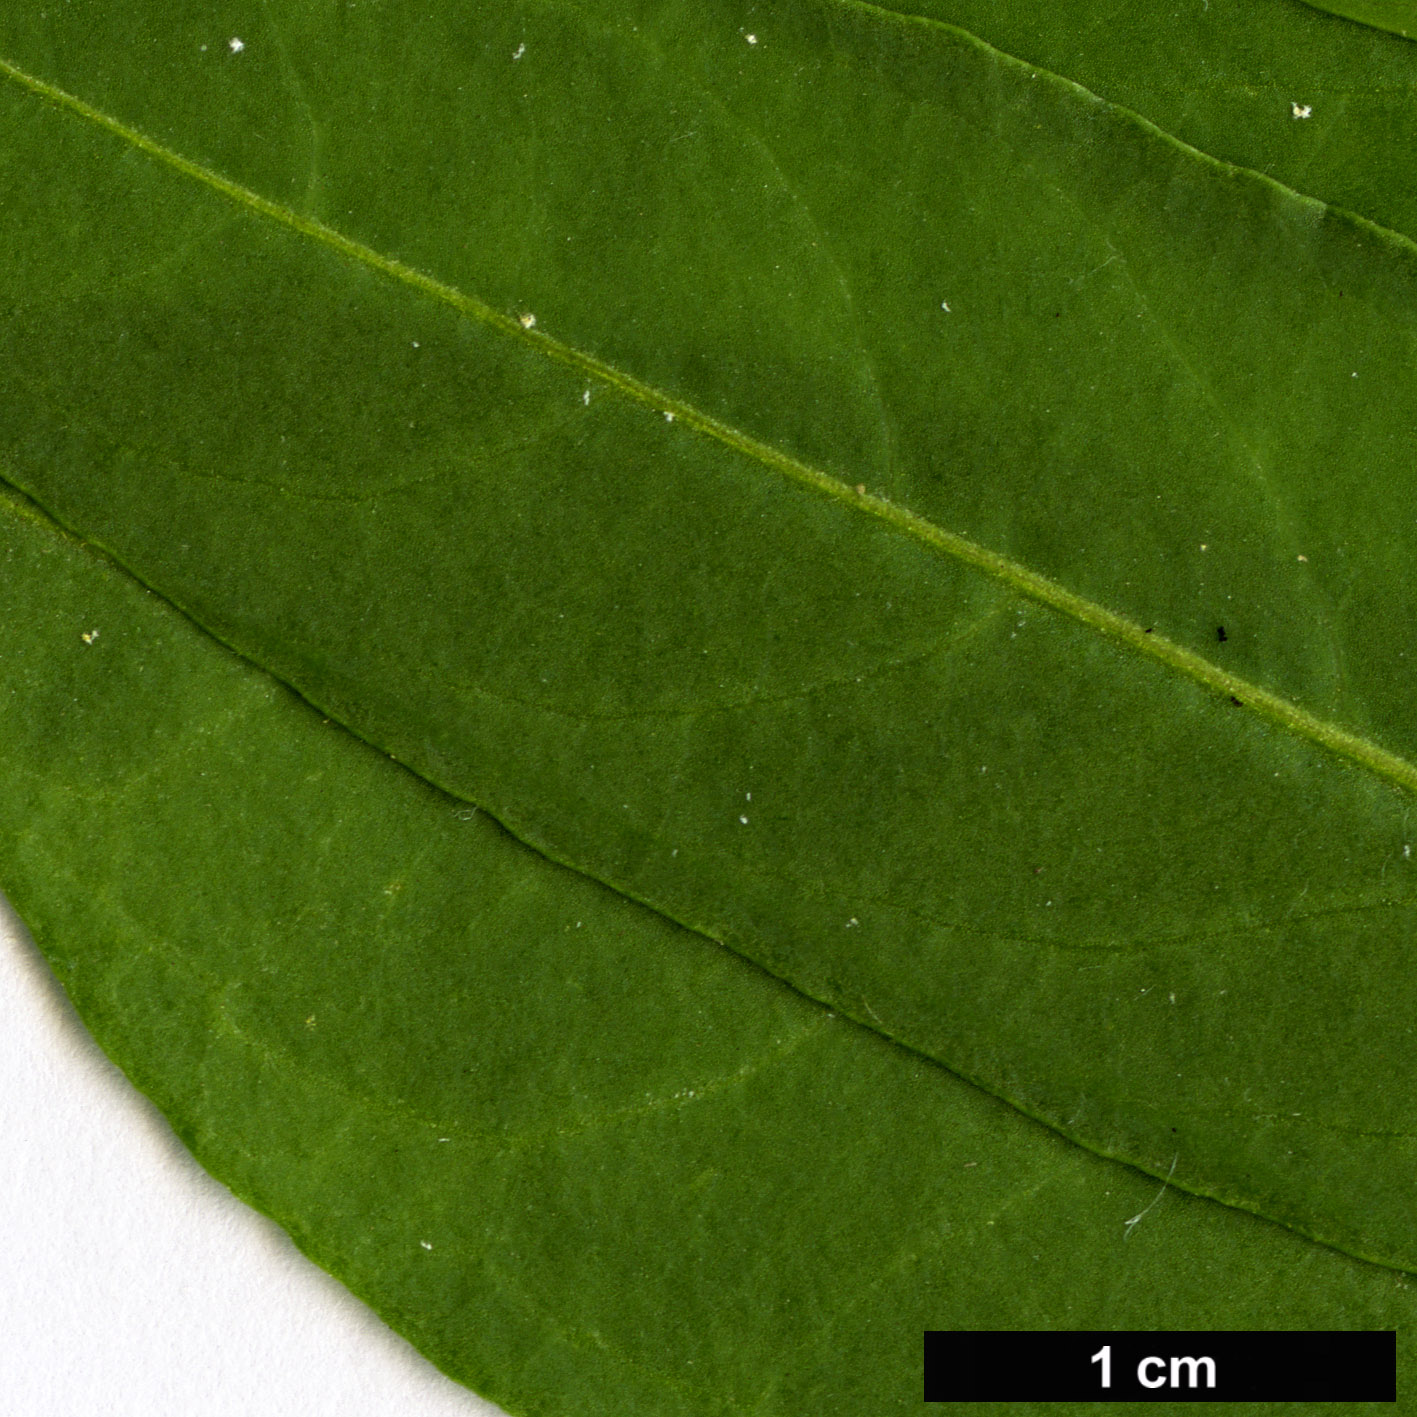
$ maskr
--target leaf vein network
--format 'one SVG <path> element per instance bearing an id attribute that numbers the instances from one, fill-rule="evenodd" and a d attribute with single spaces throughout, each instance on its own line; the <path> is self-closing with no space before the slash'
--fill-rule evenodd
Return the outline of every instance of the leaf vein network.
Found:
<path id="1" fill-rule="evenodd" d="M 179 153 L 80 98 L 0 57 L 0 74 L 42 100 L 100 128 L 166 166 L 231 201 L 443 303 L 511 339 L 524 341 L 547 357 L 663 414 L 671 414 L 684 428 L 712 438 L 742 456 L 822 496 L 877 519 L 893 529 L 996 580 L 1118 645 L 1172 670 L 1219 697 L 1234 700 L 1257 715 L 1400 788 L 1417 793 L 1417 764 L 1205 659 L 1201 655 L 1077 593 L 1001 553 L 927 520 L 908 508 L 856 488 L 563 341 L 428 274 L 373 249 L 310 216 L 297 213 Z M 1229 169 L 1130 114 L 1159 138 L 1201 159 Z M 848 7 L 901 20 L 901 16 L 858 0 L 848 0 Z M 1051 76 L 1097 104 L 1104 101 L 1062 77 Z M 991 53 L 999 53 L 965 32 L 939 25 Z M 1400 238 L 1358 218 L 1352 220 L 1393 241 Z"/>

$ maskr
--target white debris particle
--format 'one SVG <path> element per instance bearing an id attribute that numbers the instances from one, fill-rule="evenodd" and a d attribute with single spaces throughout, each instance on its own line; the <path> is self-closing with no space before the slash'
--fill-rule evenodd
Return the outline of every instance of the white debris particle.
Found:
<path id="1" fill-rule="evenodd" d="M 941 308 L 944 312 L 948 313 L 952 313 L 949 306 L 947 302 L 943 301 L 941 303 Z"/>
<path id="2" fill-rule="evenodd" d="M 1308 119 L 1311 115 L 1311 106 L 1292 103 L 1291 108 L 1292 115 L 1294 119 Z"/>
<path id="3" fill-rule="evenodd" d="M 1300 554 L 1296 557 L 1299 562 L 1307 563 L 1308 559 L 1306 555 Z"/>
<path id="4" fill-rule="evenodd" d="M 1410 844 L 1405 844 L 1403 848 L 1403 853 L 1404 859 L 1410 859 L 1411 855 L 1411 848 Z"/>
<path id="5" fill-rule="evenodd" d="M 1208 544 L 1202 543 L 1199 548 L 1201 552 L 1205 552 L 1208 548 Z"/>
<path id="6" fill-rule="evenodd" d="M 591 398 L 591 391 L 588 387 L 583 393 L 582 397 L 582 401 L 585 406 L 589 406 Z"/>
<path id="7" fill-rule="evenodd" d="M 846 922 L 845 928 L 853 928 L 859 926 L 859 922 L 857 918 L 853 917 Z"/>
<path id="8" fill-rule="evenodd" d="M 750 33 L 745 36 L 747 43 L 751 46 L 756 45 L 758 41 L 756 34 L 752 34 Z"/>
<path id="9" fill-rule="evenodd" d="M 244 42 L 238 37 L 232 37 L 228 43 L 229 50 L 234 54 L 238 54 L 244 50 L 245 46 Z"/>
<path id="10" fill-rule="evenodd" d="M 1169 1001 L 1173 1006 L 1176 1002 L 1176 996 L 1174 992 L 1169 993 Z"/>
<path id="11" fill-rule="evenodd" d="M 446 1143 L 450 1141 L 450 1138 L 446 1137 L 441 1137 L 436 1140 L 440 1143 Z"/>
<path id="12" fill-rule="evenodd" d="M 673 423 L 674 419 L 674 415 L 672 411 L 665 410 L 664 414 L 665 421 Z"/>
<path id="13" fill-rule="evenodd" d="M 519 60 L 524 54 L 526 50 L 526 46 L 524 42 L 519 44 L 512 56 L 513 61 Z"/>
<path id="14" fill-rule="evenodd" d="M 1179 1158 L 1179 1152 L 1174 1158 L 1167 1176 L 1164 1180 L 1161 1189 L 1151 1203 L 1136 1215 L 1125 1221 L 1124 1239 L 1130 1239 L 1134 1229 L 1160 1201 L 1169 1185 Z"/>
<path id="15" fill-rule="evenodd" d="M 519 322 L 524 329 L 531 329 L 536 323 L 536 317 L 531 312 L 526 312 L 519 316 Z"/>
<path id="16" fill-rule="evenodd" d="M 420 1241 L 421 1247 L 430 1252 L 433 1248 L 430 1242 L 424 1241 Z"/>
<path id="17" fill-rule="evenodd" d="M 744 825 L 748 824 L 749 820 L 746 816 L 740 816 L 739 820 L 740 824 Z"/>
<path id="18" fill-rule="evenodd" d="M 752 797 L 751 792 L 745 793 L 745 799 L 751 803 Z"/>
<path id="19" fill-rule="evenodd" d="M 99 636 L 99 632 L 96 628 L 81 635 L 82 640 L 87 644 L 93 644 Z"/>

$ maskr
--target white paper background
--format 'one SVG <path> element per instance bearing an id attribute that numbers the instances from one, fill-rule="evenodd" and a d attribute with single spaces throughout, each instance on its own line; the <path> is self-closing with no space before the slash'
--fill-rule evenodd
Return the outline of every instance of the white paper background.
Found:
<path id="1" fill-rule="evenodd" d="M 500 1411 L 442 1376 L 342 1287 L 299 1254 L 280 1230 L 242 1204 L 198 1167 L 151 1105 L 132 1088 L 89 1038 L 21 925 L 0 897 L 0 1415 L 15 1417 L 499 1417 Z"/>

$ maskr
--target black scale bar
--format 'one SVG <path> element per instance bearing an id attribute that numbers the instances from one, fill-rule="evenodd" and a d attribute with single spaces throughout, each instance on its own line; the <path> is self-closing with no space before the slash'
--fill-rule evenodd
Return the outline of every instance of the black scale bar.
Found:
<path id="1" fill-rule="evenodd" d="M 924 1395 L 927 1402 L 1153 1401 L 1396 1402 L 1396 1332 L 947 1332 L 931 1331 L 924 1334 Z"/>

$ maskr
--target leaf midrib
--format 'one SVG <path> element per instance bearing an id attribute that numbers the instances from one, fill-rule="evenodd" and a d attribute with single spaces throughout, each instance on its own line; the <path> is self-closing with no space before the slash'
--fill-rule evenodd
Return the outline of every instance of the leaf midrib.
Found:
<path id="1" fill-rule="evenodd" d="M 176 152 L 83 100 L 0 57 L 0 73 L 24 88 L 111 133 L 152 158 L 242 206 L 443 303 L 511 338 L 531 345 L 547 357 L 664 414 L 810 490 L 886 523 L 901 533 L 1010 587 L 1016 592 L 1086 626 L 1104 638 L 1160 664 L 1245 709 L 1400 788 L 1417 792 L 1417 765 L 1362 736 L 1307 711 L 1290 700 L 1218 666 L 1192 650 L 1082 595 L 1017 561 L 932 522 L 908 508 L 848 484 L 607 363 L 405 263 L 381 253 L 312 218 L 289 209 Z M 927 24 L 962 35 L 987 50 L 991 47 L 948 24 L 881 9 L 858 0 L 836 0 L 843 5 L 904 22 Z M 1397 233 L 1376 228 L 1392 239 L 1410 245 Z M 1188 147 L 1200 159 L 1230 168 Z M 1153 130 L 1168 141 L 1186 147 L 1159 129 Z M 1060 76 L 1049 76 L 1073 88 L 1080 87 Z M 1129 115 L 1150 129 L 1155 127 L 1136 115 Z"/>

